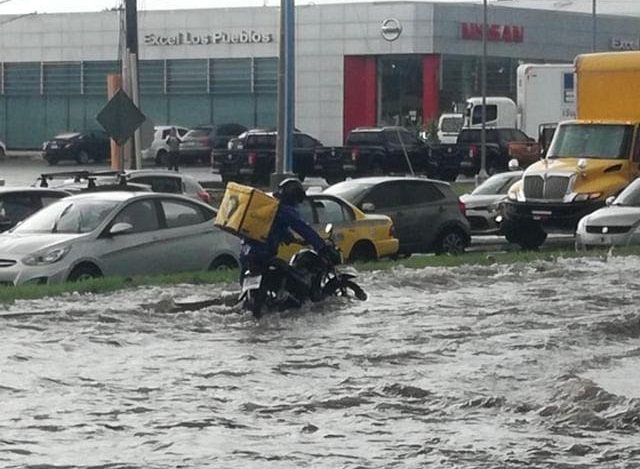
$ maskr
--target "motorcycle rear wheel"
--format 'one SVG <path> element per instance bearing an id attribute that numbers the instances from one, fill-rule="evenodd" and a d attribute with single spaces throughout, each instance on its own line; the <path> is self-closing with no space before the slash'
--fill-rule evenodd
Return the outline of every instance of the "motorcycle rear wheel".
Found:
<path id="1" fill-rule="evenodd" d="M 256 319 L 259 319 L 262 315 L 263 308 L 266 301 L 266 294 L 260 289 L 253 291 L 248 291 L 245 300 L 244 305 L 245 309 L 249 310 Z"/>
<path id="2" fill-rule="evenodd" d="M 353 297 L 359 300 L 364 301 L 368 298 L 367 294 L 361 287 L 351 280 L 340 278 L 334 278 L 324 288 L 325 294 L 328 296 Z"/>

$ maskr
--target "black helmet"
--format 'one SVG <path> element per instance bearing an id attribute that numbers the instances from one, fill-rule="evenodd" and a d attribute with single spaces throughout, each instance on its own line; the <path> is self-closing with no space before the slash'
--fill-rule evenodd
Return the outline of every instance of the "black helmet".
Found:
<path id="1" fill-rule="evenodd" d="M 300 181 L 296 178 L 287 178 L 279 184 L 275 195 L 281 202 L 287 205 L 297 205 L 303 202 L 306 197 L 306 192 Z"/>

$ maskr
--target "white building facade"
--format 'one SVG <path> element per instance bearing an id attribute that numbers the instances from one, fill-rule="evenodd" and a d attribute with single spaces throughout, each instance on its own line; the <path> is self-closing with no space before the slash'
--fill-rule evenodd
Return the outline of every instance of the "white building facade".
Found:
<path id="1" fill-rule="evenodd" d="M 409 1 L 297 6 L 295 13 L 296 81 L 295 126 L 330 145 L 341 144 L 347 131 L 357 126 L 391 123 L 420 127 L 468 97 L 480 94 L 483 10 L 481 5 L 413 2 Z M 197 125 L 203 123 L 237 122 L 249 126 L 276 126 L 279 8 L 268 7 L 138 12 L 140 109 L 157 124 Z M 106 74 L 121 72 L 120 55 L 124 14 L 116 10 L 97 13 L 48 14 L 0 18 L 0 135 L 11 148 L 33 148 L 56 132 L 99 127 L 94 117 L 107 101 Z M 515 70 L 521 62 L 570 62 L 580 53 L 592 52 L 593 18 L 587 14 L 490 6 L 488 11 L 487 50 L 488 95 L 516 96 Z M 638 48 L 637 18 L 599 16 L 596 41 L 598 51 Z"/>

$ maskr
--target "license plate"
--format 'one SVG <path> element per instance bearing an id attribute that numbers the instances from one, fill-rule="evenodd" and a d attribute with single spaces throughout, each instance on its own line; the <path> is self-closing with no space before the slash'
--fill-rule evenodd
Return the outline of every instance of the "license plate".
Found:
<path id="1" fill-rule="evenodd" d="M 243 278 L 242 292 L 246 292 L 246 291 L 258 289 L 260 286 L 262 278 L 261 275 L 257 275 L 259 276 L 250 276 Z"/>

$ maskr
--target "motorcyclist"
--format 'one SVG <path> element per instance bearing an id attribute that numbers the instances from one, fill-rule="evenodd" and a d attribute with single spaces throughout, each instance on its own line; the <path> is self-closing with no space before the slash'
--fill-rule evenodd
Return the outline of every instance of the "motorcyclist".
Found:
<path id="1" fill-rule="evenodd" d="M 280 183 L 274 195 L 280 202 L 271 230 L 265 242 L 261 242 L 243 238 L 241 244 L 240 260 L 242 273 L 248 270 L 261 270 L 269 264 L 277 255 L 280 244 L 295 241 L 292 231 L 301 236 L 303 240 L 309 244 L 321 255 L 331 259 L 330 248 L 311 226 L 301 217 L 296 208 L 301 203 L 306 199 L 306 193 L 300 181 L 295 178 L 287 178 Z M 287 264 L 283 262 L 283 268 Z"/>

